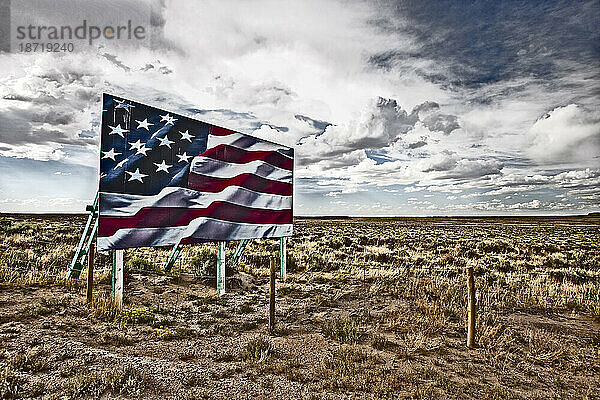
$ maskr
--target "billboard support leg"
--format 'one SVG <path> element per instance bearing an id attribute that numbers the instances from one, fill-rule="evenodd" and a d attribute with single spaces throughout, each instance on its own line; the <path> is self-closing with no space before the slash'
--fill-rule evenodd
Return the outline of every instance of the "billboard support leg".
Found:
<path id="1" fill-rule="evenodd" d="M 87 283 L 87 288 L 86 295 L 87 303 L 92 304 L 93 289 L 93 285 L 94 263 L 94 244 L 92 243 L 90 247 L 88 258 L 88 262 Z"/>
<path id="2" fill-rule="evenodd" d="M 275 288 L 276 272 L 275 261 L 272 256 L 270 259 L 270 279 L 269 302 L 269 325 L 268 329 L 270 334 L 273 335 L 275 330 Z"/>
<path id="3" fill-rule="evenodd" d="M 113 299 L 115 304 L 118 308 L 122 308 L 123 303 L 124 283 L 124 267 L 123 262 L 124 250 L 113 250 L 113 264 L 112 268 L 113 276 L 112 280 L 113 284 Z"/>
<path id="4" fill-rule="evenodd" d="M 286 277 L 287 263 L 287 251 L 286 247 L 287 243 L 287 239 L 286 237 L 282 237 L 281 239 L 280 237 L 280 277 L 282 281 L 285 281 Z"/>
<path id="5" fill-rule="evenodd" d="M 216 278 L 217 294 L 220 296 L 225 294 L 225 242 L 221 241 L 217 243 L 217 269 Z"/>
<path id="6" fill-rule="evenodd" d="M 72 278 L 77 279 L 81 272 L 85 263 L 86 257 L 89 252 L 91 244 L 96 233 L 98 225 L 98 208 L 99 194 L 97 191 L 93 204 L 86 207 L 86 211 L 90 213 L 85 227 L 70 265 L 66 275 L 66 279 Z"/>
<path id="7" fill-rule="evenodd" d="M 244 239 L 239 242 L 239 243 L 231 259 L 231 264 L 234 265 L 240 260 L 243 252 L 249 242 L 249 239 Z"/>
<path id="8" fill-rule="evenodd" d="M 169 255 L 168 256 L 167 261 L 164 268 L 164 272 L 169 272 L 172 268 L 176 261 L 183 248 L 183 245 L 179 244 L 177 244 L 177 245 L 173 247 Z"/>

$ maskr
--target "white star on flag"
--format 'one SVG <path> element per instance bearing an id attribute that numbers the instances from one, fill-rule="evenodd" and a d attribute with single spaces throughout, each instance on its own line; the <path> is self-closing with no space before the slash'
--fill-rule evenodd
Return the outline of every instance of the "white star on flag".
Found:
<path id="1" fill-rule="evenodd" d="M 148 122 L 146 117 L 143 121 L 135 120 L 138 124 L 137 130 L 138 129 L 144 128 L 149 131 L 149 126 L 155 125 L 153 124 Z"/>
<path id="2" fill-rule="evenodd" d="M 163 138 L 159 138 L 160 144 L 159 146 L 166 146 L 170 149 L 171 148 L 171 144 L 176 142 L 174 142 L 169 140 L 167 135 Z"/>
<path id="3" fill-rule="evenodd" d="M 128 181 L 137 180 L 142 183 L 143 183 L 143 177 L 147 177 L 148 175 L 141 173 L 140 172 L 138 167 L 135 172 L 124 171 L 127 173 L 131 175 Z"/>
<path id="4" fill-rule="evenodd" d="M 156 171 L 156 172 L 163 171 L 167 173 L 169 173 L 168 168 L 172 167 L 172 165 L 166 164 L 164 159 L 161 164 L 155 163 L 153 164 L 156 165 L 158 167 Z"/>
<path id="5" fill-rule="evenodd" d="M 181 140 L 189 140 L 189 142 L 192 142 L 192 139 L 196 136 L 189 134 L 188 130 L 184 131 L 186 132 L 182 132 L 180 131 L 181 136 L 182 134 Z"/>
<path id="6" fill-rule="evenodd" d="M 161 122 L 166 120 L 165 125 L 170 124 L 174 124 L 178 120 L 171 116 L 167 113 L 166 115 L 161 115 Z"/>
<path id="7" fill-rule="evenodd" d="M 137 149 L 136 155 L 139 154 L 143 154 L 145 157 L 147 151 L 151 150 L 152 149 L 145 147 L 143 144 L 141 147 Z"/>
<path id="8" fill-rule="evenodd" d="M 129 142 L 130 146 L 130 150 L 136 149 L 137 150 L 138 150 L 145 145 L 138 139 L 138 141 L 136 142 Z"/>
<path id="9" fill-rule="evenodd" d="M 114 148 L 110 149 L 112 150 L 105 152 L 101 152 L 104 153 L 104 154 L 101 159 L 105 159 L 108 158 L 113 159 L 111 160 L 116 161 L 115 158 L 118 155 L 123 154 L 114 151 Z"/>
<path id="10" fill-rule="evenodd" d="M 134 108 L 135 106 L 126 103 L 125 100 L 121 100 L 121 101 L 115 99 L 115 101 L 117 104 L 118 105 L 114 108 L 117 109 L 119 109 L 120 108 L 128 110 L 130 108 Z"/>
<path id="11" fill-rule="evenodd" d="M 182 162 L 182 161 L 187 163 L 189 158 L 192 158 L 192 156 L 188 156 L 186 152 L 185 152 L 181 155 L 177 154 L 176 156 L 180 159 L 179 160 L 178 162 Z"/>
<path id="12" fill-rule="evenodd" d="M 124 137 L 124 135 L 122 134 L 129 132 L 129 130 L 122 129 L 119 123 L 116 127 L 110 126 L 109 124 L 109 129 L 110 127 L 112 131 L 108 134 L 111 135 L 116 134 L 122 137 Z"/>

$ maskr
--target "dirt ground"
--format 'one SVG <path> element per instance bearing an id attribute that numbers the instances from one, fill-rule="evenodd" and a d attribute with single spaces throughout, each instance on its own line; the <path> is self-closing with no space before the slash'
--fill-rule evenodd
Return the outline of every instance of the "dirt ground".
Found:
<path id="1" fill-rule="evenodd" d="M 55 278 L 14 277 L 5 272 L 0 284 L 0 394 L 6 398 L 147 398 L 166 399 L 293 399 L 450 398 L 493 399 L 600 398 L 600 327 L 592 290 L 592 308 L 566 303 L 518 303 L 513 288 L 501 299 L 490 296 L 493 272 L 479 271 L 475 282 L 482 287 L 476 349 L 465 347 L 466 284 L 463 273 L 433 279 L 426 275 L 376 273 L 376 264 L 361 270 L 302 266 L 304 256 L 292 258 L 287 280 L 277 282 L 276 332 L 268 334 L 268 279 L 264 263 L 251 261 L 273 249 L 269 246 L 249 251 L 248 260 L 227 281 L 227 294 L 221 297 L 215 294 L 214 280 L 179 271 L 170 276 L 145 270 L 136 271 L 132 254 L 126 278 L 124 311 L 116 310 L 110 302 L 110 276 L 97 272 L 93 304 L 85 304 L 85 270 L 80 281 L 70 284 Z M 335 221 L 306 221 L 297 227 L 299 234 L 290 245 L 290 253 L 325 252 L 303 243 L 322 230 L 335 230 Z M 586 260 L 598 260 L 597 234 L 600 226 L 595 220 L 583 234 L 589 241 L 550 253 L 587 251 Z M 589 283 L 599 272 L 595 263 L 576 259 L 590 272 L 572 296 L 589 301 Z M 6 249 L 19 247 L 16 233 L 6 230 Z M 357 251 L 331 244 L 330 253 Z M 493 301 L 515 304 L 498 309 Z M 381 258 L 379 264 L 393 264 L 395 259 Z M 575 287 L 558 284 L 566 294 Z M 528 290 L 548 290 L 548 285 Z M 453 261 L 460 272 L 463 264 Z"/>

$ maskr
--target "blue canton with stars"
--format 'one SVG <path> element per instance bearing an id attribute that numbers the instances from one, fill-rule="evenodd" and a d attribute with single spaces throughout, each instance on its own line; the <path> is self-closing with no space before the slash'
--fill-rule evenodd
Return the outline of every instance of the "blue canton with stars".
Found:
<path id="1" fill-rule="evenodd" d="M 104 94 L 101 133 L 100 192 L 107 192 L 146 195 L 158 194 L 164 187 L 173 186 L 186 187 L 192 158 L 206 151 L 209 128 L 209 124 L 132 101 Z"/>

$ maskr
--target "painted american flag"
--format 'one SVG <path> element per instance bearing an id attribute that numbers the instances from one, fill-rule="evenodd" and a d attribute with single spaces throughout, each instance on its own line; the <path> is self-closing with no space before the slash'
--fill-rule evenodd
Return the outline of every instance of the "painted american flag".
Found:
<path id="1" fill-rule="evenodd" d="M 291 236 L 293 229 L 292 197 L 293 173 L 293 149 L 287 147 L 115 96 L 103 94 L 101 137 L 98 250 L 164 246 L 206 241 L 218 241 Z"/>

